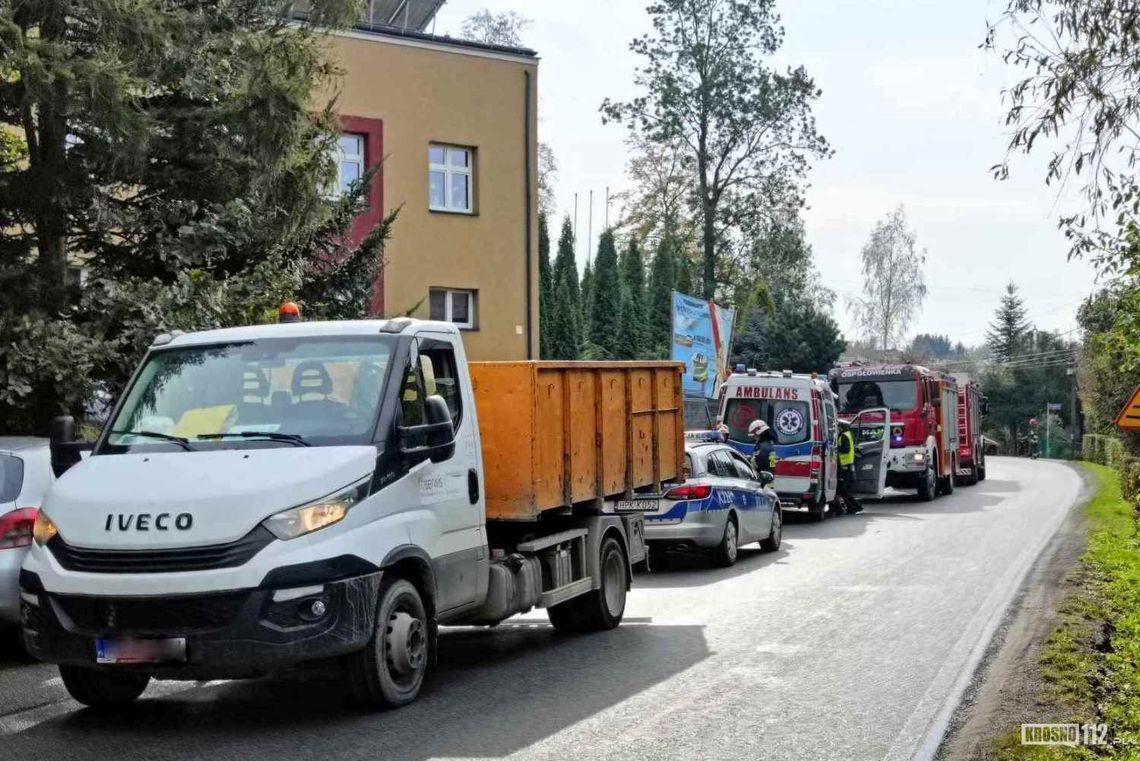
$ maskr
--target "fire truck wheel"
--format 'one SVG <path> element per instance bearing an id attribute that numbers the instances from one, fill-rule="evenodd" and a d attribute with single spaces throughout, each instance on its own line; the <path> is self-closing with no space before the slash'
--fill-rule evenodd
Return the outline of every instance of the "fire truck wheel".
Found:
<path id="1" fill-rule="evenodd" d="M 928 502 L 932 501 L 936 498 L 938 490 L 933 466 L 928 464 L 927 468 L 920 480 L 917 489 L 918 496 L 921 501 Z"/>
<path id="2" fill-rule="evenodd" d="M 965 484 L 965 485 L 970 486 L 976 485 L 980 479 L 980 470 L 976 463 L 971 465 Z"/>
<path id="3" fill-rule="evenodd" d="M 977 473 L 978 481 L 984 481 L 986 478 L 986 469 L 984 465 L 978 468 Z"/>
<path id="4" fill-rule="evenodd" d="M 940 490 L 942 494 L 948 496 L 953 494 L 955 490 L 956 482 L 955 482 L 957 465 L 956 461 L 952 459 L 950 475 L 940 480 Z"/>

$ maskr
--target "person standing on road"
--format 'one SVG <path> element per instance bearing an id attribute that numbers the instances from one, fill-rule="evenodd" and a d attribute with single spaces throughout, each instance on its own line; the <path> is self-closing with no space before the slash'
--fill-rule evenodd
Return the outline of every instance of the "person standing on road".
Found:
<path id="1" fill-rule="evenodd" d="M 758 419 L 749 424 L 748 433 L 755 445 L 753 456 L 754 465 L 757 471 L 765 471 L 774 473 L 775 468 L 778 458 L 775 451 L 772 431 L 765 421 Z"/>
<path id="2" fill-rule="evenodd" d="M 845 506 L 848 513 L 854 514 L 862 511 L 863 507 L 851 493 L 856 479 L 855 466 L 856 452 L 855 439 L 849 423 L 841 420 L 839 424 L 840 431 L 838 442 L 838 494 Z"/>

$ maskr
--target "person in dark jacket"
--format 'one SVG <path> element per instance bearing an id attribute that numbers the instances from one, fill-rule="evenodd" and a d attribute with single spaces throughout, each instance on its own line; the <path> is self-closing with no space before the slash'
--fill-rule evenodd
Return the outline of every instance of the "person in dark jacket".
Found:
<path id="1" fill-rule="evenodd" d="M 774 447 L 774 439 L 771 429 L 765 421 L 758 419 L 751 422 L 748 429 L 749 436 L 755 444 L 755 449 L 753 453 L 753 462 L 757 471 L 765 471 L 774 473 L 775 467 L 778 460 Z"/>
<path id="2" fill-rule="evenodd" d="M 848 513 L 853 514 L 863 511 L 863 507 L 851 493 L 856 478 L 855 461 L 857 453 L 854 436 L 849 425 L 846 421 L 839 421 L 838 458 L 838 494 L 845 506 Z"/>

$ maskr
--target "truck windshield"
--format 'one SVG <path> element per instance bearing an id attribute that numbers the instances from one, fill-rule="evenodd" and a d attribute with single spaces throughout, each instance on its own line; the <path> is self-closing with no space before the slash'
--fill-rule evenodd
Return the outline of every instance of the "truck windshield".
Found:
<path id="1" fill-rule="evenodd" d="M 854 413 L 866 409 L 883 407 L 898 411 L 910 411 L 917 407 L 919 384 L 915 379 L 883 380 L 871 380 L 861 379 L 856 381 L 838 383 L 838 391 L 842 413 Z"/>
<path id="2" fill-rule="evenodd" d="M 732 398 L 727 402 L 724 421 L 728 427 L 731 440 L 743 443 L 749 442 L 748 427 L 751 422 L 757 419 L 761 419 L 768 423 L 774 434 L 776 444 L 784 445 L 801 443 L 809 439 L 810 427 L 809 407 L 807 401 Z"/>
<path id="3" fill-rule="evenodd" d="M 393 347 L 394 337 L 278 338 L 219 345 L 170 349 L 151 353 L 109 429 L 107 443 L 113 451 L 137 447 L 196 449 L 242 446 L 338 445 L 370 442 L 377 420 L 379 405 Z"/>

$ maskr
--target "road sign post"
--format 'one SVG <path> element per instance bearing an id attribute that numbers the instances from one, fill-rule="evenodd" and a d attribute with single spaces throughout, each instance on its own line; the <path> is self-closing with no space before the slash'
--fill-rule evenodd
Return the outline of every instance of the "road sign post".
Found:
<path id="1" fill-rule="evenodd" d="M 1059 413 L 1062 408 L 1061 403 L 1047 403 L 1046 408 L 1046 430 L 1045 457 L 1048 458 L 1051 453 L 1051 418 L 1054 413 Z"/>
<path id="2" fill-rule="evenodd" d="M 1123 431 L 1140 431 L 1140 386 L 1137 386 L 1133 391 L 1128 401 L 1115 420 L 1115 425 Z"/>

